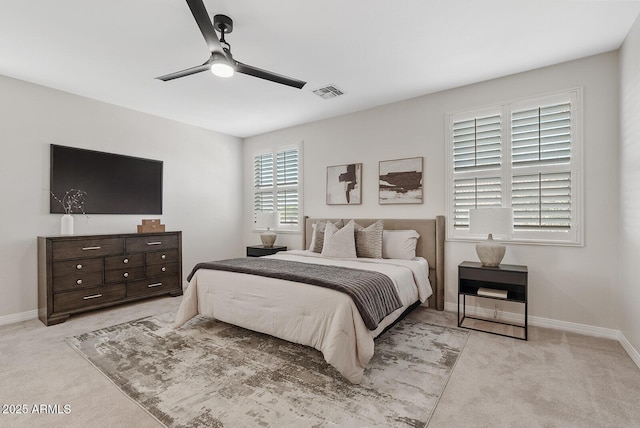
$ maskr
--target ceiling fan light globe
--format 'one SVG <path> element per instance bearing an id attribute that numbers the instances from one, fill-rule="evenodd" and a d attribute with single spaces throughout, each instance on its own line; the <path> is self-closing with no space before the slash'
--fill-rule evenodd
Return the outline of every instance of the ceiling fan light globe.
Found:
<path id="1" fill-rule="evenodd" d="M 229 77 L 233 76 L 234 72 L 234 68 L 229 64 L 225 62 L 215 62 L 211 64 L 211 72 L 215 75 L 219 77 Z"/>

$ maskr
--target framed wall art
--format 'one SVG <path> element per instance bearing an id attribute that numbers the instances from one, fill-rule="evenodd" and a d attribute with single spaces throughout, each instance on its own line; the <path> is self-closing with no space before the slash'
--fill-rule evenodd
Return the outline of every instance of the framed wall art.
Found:
<path id="1" fill-rule="evenodd" d="M 361 204 L 362 190 L 362 163 L 351 164 L 327 167 L 326 198 L 327 205 L 352 205 Z"/>
<path id="2" fill-rule="evenodd" d="M 379 162 L 379 204 L 419 204 L 423 202 L 423 157 L 415 157 L 402 159 L 382 161 Z"/>

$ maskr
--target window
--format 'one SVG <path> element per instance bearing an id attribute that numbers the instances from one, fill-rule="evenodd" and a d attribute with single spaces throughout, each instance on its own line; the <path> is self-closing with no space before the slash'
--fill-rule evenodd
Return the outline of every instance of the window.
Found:
<path id="1" fill-rule="evenodd" d="M 514 229 L 512 240 L 519 241 L 571 244 L 582 244 L 580 192 L 581 176 L 580 89 L 566 93 L 530 100 L 520 101 L 479 110 L 449 115 L 449 182 L 448 201 L 449 216 L 448 239 L 471 238 L 469 231 L 469 209 L 487 207 L 512 207 L 514 212 Z"/>
<path id="2" fill-rule="evenodd" d="M 279 230 L 299 230 L 301 210 L 301 145 L 282 147 L 272 151 L 259 153 L 254 156 L 254 214 L 260 211 L 279 211 Z"/>

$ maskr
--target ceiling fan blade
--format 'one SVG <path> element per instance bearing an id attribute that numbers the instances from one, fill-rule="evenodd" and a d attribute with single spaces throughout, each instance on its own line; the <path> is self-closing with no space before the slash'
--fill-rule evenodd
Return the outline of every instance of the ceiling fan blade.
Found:
<path id="1" fill-rule="evenodd" d="M 211 53 L 216 52 L 225 53 L 220 42 L 217 34 L 212 23 L 202 0 L 186 0 L 189 7 Z"/>
<path id="2" fill-rule="evenodd" d="M 161 76 L 155 78 L 160 80 L 167 81 L 187 76 L 205 71 L 210 70 L 210 66 L 209 62 L 208 62 L 201 65 L 193 67 L 180 71 Z"/>
<path id="3" fill-rule="evenodd" d="M 306 84 L 306 82 L 291 78 L 271 72 L 255 67 L 244 64 L 236 61 L 236 72 L 249 75 L 256 77 L 278 83 L 294 87 L 300 89 Z"/>

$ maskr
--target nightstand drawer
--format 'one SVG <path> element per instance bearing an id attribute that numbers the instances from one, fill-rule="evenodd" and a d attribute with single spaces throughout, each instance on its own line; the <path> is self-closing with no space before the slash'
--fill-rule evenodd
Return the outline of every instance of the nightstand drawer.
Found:
<path id="1" fill-rule="evenodd" d="M 487 268 L 481 269 L 461 267 L 459 269 L 459 279 L 469 279 L 477 281 L 481 281 L 491 283 L 502 283 L 518 285 L 527 285 L 527 273 L 517 272 Z"/>
<path id="2" fill-rule="evenodd" d="M 83 290 L 54 294 L 53 300 L 54 312 L 61 312 L 70 311 L 103 304 L 120 300 L 126 298 L 126 288 L 124 284 L 116 284 L 118 285 L 96 287 Z"/>
<path id="3" fill-rule="evenodd" d="M 257 246 L 247 246 L 246 249 L 246 257 L 258 257 L 275 254 L 281 251 L 287 251 L 287 246 L 275 246 L 271 247 Z"/>

